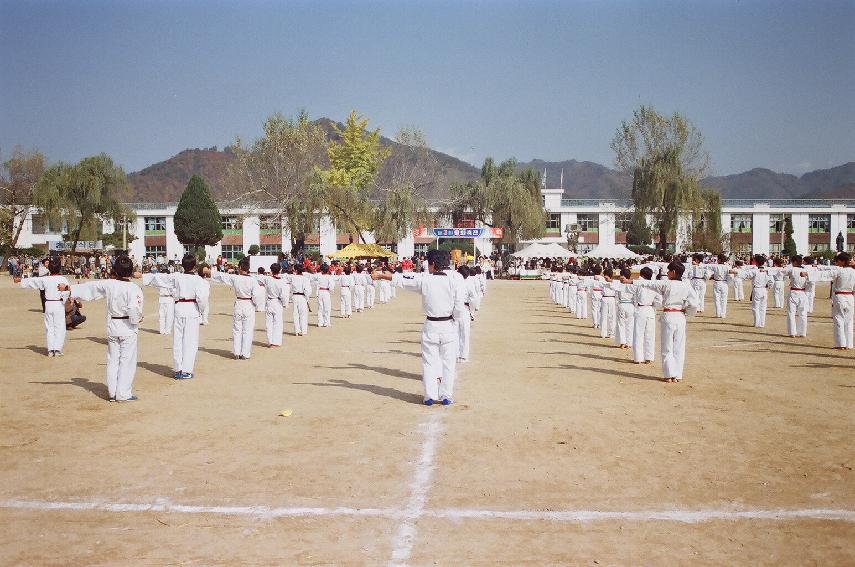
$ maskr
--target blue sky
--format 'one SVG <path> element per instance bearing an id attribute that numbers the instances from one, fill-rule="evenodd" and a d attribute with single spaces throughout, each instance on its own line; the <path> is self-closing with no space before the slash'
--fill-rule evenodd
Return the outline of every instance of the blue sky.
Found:
<path id="1" fill-rule="evenodd" d="M 682 2 L 558 1 L 386 1 L 370 2 L 75 1 L 48 2 L 0 0 L 0 151 L 6 156 L 15 145 L 42 150 L 51 161 L 72 161 L 104 151 L 131 172 L 162 160 L 187 147 L 225 146 L 237 135 L 249 140 L 259 135 L 262 120 L 274 111 L 293 114 L 300 110 L 342 121 L 354 107 L 390 138 L 400 127 L 417 126 L 425 132 L 432 146 L 479 166 L 484 157 L 559 160 L 572 158 L 613 165 L 609 142 L 617 126 L 641 104 L 651 104 L 662 112 L 680 111 L 704 132 L 716 175 L 760 167 L 795 173 L 855 161 L 855 1 L 686 1 Z"/>

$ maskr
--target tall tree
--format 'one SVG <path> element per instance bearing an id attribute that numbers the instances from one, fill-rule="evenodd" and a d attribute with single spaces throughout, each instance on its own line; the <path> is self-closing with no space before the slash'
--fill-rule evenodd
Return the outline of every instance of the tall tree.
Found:
<path id="1" fill-rule="evenodd" d="M 87 235 L 97 235 L 100 229 L 99 222 L 110 219 L 116 220 L 128 212 L 122 204 L 128 193 L 129 186 L 126 175 L 122 168 L 114 164 L 111 158 L 105 154 L 83 158 L 79 163 L 72 165 L 61 162 L 47 169 L 34 190 L 34 204 L 45 212 L 52 219 L 64 218 L 69 230 L 69 240 L 73 242 L 72 251 L 76 249 L 77 243 Z"/>
<path id="2" fill-rule="evenodd" d="M 698 198 L 695 209 L 692 213 L 691 241 L 694 250 L 701 250 L 716 254 L 720 253 L 727 248 L 725 245 L 724 236 L 722 232 L 721 217 L 722 200 L 719 191 L 715 189 L 701 189 Z"/>
<path id="3" fill-rule="evenodd" d="M 381 145 L 379 129 L 368 131 L 368 120 L 353 110 L 349 115 L 344 130 L 334 129 L 340 141 L 332 141 L 328 146 L 329 168 L 317 171 L 324 184 L 324 201 L 325 209 L 338 227 L 359 235 L 360 240 L 364 241 L 363 232 L 371 229 L 377 221 L 377 214 L 372 199 L 375 179 L 390 152 Z"/>
<path id="4" fill-rule="evenodd" d="M 222 232 L 221 215 L 210 194 L 209 188 L 203 179 L 197 175 L 193 175 L 189 181 L 180 199 L 174 218 L 175 232 L 180 243 L 191 246 L 195 254 L 198 248 L 206 245 L 210 246 L 214 245 L 222 239 Z"/>
<path id="5" fill-rule="evenodd" d="M 789 215 L 785 217 L 784 227 L 785 237 L 785 242 L 782 251 L 782 255 L 787 256 L 792 256 L 797 254 L 797 247 L 793 237 L 793 232 L 792 219 Z"/>
<path id="6" fill-rule="evenodd" d="M 303 247 L 306 235 L 313 232 L 323 205 L 321 188 L 316 171 L 326 163 L 327 137 L 322 127 L 310 121 L 307 112 L 301 111 L 294 120 L 277 113 L 268 117 L 263 124 L 264 135 L 247 146 L 238 138 L 231 148 L 236 158 L 229 171 L 226 182 L 230 201 L 236 204 L 253 207 L 275 209 L 291 235 L 291 247 L 293 252 Z"/>
<path id="7" fill-rule="evenodd" d="M 615 165 L 633 178 L 632 196 L 636 210 L 641 214 L 651 214 L 659 238 L 658 247 L 664 251 L 667 247 L 668 234 L 676 234 L 678 220 L 702 208 L 703 198 L 698 186 L 699 180 L 709 168 L 709 157 L 703 146 L 703 136 L 695 126 L 678 112 L 668 117 L 662 115 L 650 106 L 641 106 L 630 121 L 624 121 L 617 130 L 611 144 L 615 157 Z"/>
<path id="8" fill-rule="evenodd" d="M 381 181 L 378 177 L 371 198 L 375 202 L 374 215 L 371 225 L 371 230 L 378 242 L 396 241 L 405 238 L 415 227 L 427 223 L 431 217 L 424 195 L 430 191 L 437 182 L 441 169 L 423 133 L 415 127 L 401 129 L 394 139 L 399 145 L 399 149 L 395 156 L 386 162 L 388 173 Z"/>
<path id="9" fill-rule="evenodd" d="M 507 160 L 497 166 L 491 158 L 487 158 L 482 166 L 481 177 L 479 181 L 462 184 L 452 184 L 451 189 L 451 199 L 447 210 L 455 221 L 467 213 L 486 226 L 503 228 L 503 242 L 515 244 L 522 240 L 527 240 L 542 237 L 545 232 L 547 214 L 544 208 L 540 190 L 541 179 L 537 172 L 530 168 L 521 172 L 517 172 L 515 159 Z"/>
<path id="10" fill-rule="evenodd" d="M 34 191 L 45 170 L 45 156 L 37 151 L 24 152 L 20 147 L 16 147 L 11 157 L 3 162 L 0 168 L 0 208 L 3 212 L 0 216 L 0 243 L 7 245 L 11 248 L 15 248 L 25 223 L 26 218 L 32 207 Z"/>

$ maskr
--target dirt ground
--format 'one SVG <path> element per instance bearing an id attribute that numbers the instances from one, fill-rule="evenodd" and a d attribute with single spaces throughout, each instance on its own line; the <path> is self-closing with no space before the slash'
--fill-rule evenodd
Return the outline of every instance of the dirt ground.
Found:
<path id="1" fill-rule="evenodd" d="M 332 328 L 310 327 L 308 337 L 286 336 L 281 350 L 264 349 L 263 316 L 259 316 L 252 360 L 236 361 L 231 358 L 231 290 L 214 285 L 211 323 L 204 331 L 194 380 L 176 381 L 171 378 L 171 338 L 157 334 L 157 296 L 148 289 L 135 386 L 138 403 L 106 402 L 103 302 L 86 304 L 87 324 L 69 333 L 64 358 L 47 358 L 37 293 L 15 289 L 4 275 L 0 289 L 0 565 L 387 565 L 674 565 L 678 564 L 855 565 L 855 459 L 853 449 L 855 353 L 833 350 L 827 286 L 821 284 L 807 339 L 786 339 L 783 311 L 770 309 L 766 330 L 751 328 L 749 305 L 731 302 L 727 320 L 713 319 L 711 310 L 690 320 L 687 370 L 682 385 L 658 382 L 660 365 L 634 366 L 628 354 L 549 301 L 545 282 L 492 282 L 473 330 L 473 360 L 461 368 L 454 406 L 423 407 L 420 374 L 420 298 L 402 290 L 393 302 L 347 320 L 338 319 L 335 294 Z M 752 512 L 838 510 L 845 518 L 759 518 Z M 686 522 L 654 516 L 660 513 L 699 513 L 702 521 Z M 721 512 L 749 512 L 749 518 L 706 518 Z M 575 518 L 591 512 L 615 512 L 611 518 Z"/>

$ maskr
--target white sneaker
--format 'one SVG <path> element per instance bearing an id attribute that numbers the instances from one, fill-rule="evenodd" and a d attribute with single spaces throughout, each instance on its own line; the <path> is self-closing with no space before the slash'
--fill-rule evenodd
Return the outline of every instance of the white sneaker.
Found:
<path id="1" fill-rule="evenodd" d="M 52 351 L 52 350 L 48 352 L 48 356 L 50 357 L 54 357 L 55 355 L 55 351 Z"/>

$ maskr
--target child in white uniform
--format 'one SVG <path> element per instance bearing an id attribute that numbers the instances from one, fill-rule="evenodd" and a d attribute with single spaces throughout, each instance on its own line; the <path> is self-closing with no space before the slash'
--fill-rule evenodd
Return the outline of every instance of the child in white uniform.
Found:
<path id="1" fill-rule="evenodd" d="M 62 356 L 66 332 L 65 315 L 65 304 L 69 294 L 58 292 L 58 285 L 63 284 L 67 286 L 70 282 L 61 274 L 62 264 L 60 257 L 53 257 L 48 260 L 47 268 L 49 275 L 38 277 L 31 277 L 23 280 L 19 277 L 14 278 L 15 283 L 19 283 L 22 289 L 35 289 L 40 291 L 40 295 L 44 295 L 44 304 L 43 317 L 46 334 L 46 344 L 49 357 Z"/>
<path id="2" fill-rule="evenodd" d="M 212 273 L 212 280 L 228 285 L 233 288 L 235 295 L 235 301 L 233 307 L 233 325 L 232 329 L 233 343 L 233 354 L 235 359 L 246 360 L 250 359 L 257 311 L 263 310 L 265 303 L 265 296 L 264 289 L 255 278 L 249 275 L 250 265 L 249 257 L 245 257 L 238 263 L 239 275 L 216 271 Z"/>

